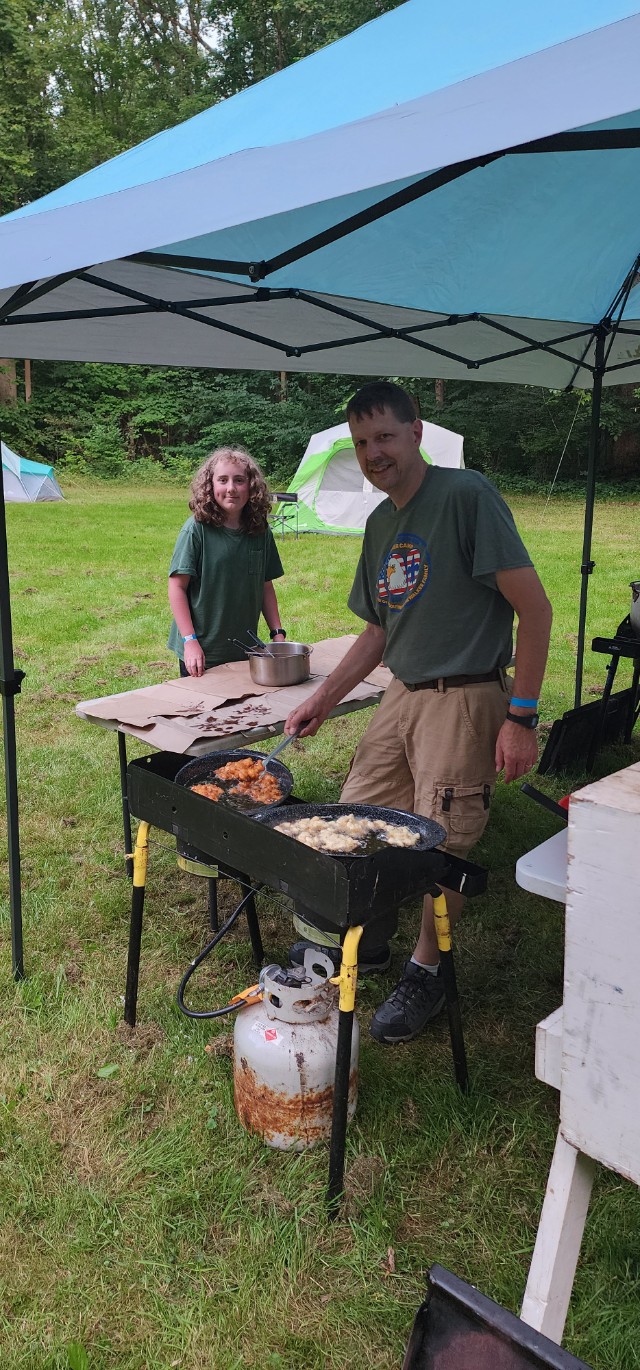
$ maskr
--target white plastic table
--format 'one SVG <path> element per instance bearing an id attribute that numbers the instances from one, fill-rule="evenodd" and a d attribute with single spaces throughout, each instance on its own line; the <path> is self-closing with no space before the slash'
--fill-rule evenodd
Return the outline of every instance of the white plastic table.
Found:
<path id="1" fill-rule="evenodd" d="M 567 876 L 567 828 L 565 827 L 541 844 L 522 856 L 517 862 L 515 872 L 517 884 L 529 892 L 538 894 L 556 902 L 564 904 L 566 900 Z"/>

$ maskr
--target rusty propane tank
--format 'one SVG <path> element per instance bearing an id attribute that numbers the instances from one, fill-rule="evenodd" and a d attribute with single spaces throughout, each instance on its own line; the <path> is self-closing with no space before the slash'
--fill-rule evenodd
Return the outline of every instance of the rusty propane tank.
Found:
<path id="1" fill-rule="evenodd" d="M 239 1010 L 234 1031 L 234 1102 L 239 1119 L 248 1130 L 261 1136 L 269 1147 L 300 1151 L 330 1137 L 338 1027 L 337 990 L 329 981 L 334 966 L 327 956 L 307 949 L 304 967 L 269 966 L 261 973 L 262 1003 Z M 359 1031 L 354 1018 L 349 1081 L 348 1120 L 352 1118 L 356 1108 Z"/>

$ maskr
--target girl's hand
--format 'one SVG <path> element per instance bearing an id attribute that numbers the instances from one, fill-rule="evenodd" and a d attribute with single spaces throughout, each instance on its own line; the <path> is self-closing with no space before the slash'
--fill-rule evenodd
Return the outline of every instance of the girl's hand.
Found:
<path id="1" fill-rule="evenodd" d="M 202 648 L 200 644 L 197 640 L 188 641 L 184 646 L 184 663 L 189 675 L 195 677 L 201 676 L 205 670 L 205 656 Z"/>

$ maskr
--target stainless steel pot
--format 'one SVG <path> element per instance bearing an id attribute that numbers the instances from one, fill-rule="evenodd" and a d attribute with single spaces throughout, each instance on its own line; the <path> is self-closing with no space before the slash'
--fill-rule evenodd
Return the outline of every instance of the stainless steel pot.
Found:
<path id="1" fill-rule="evenodd" d="M 310 656 L 313 649 L 308 645 L 295 642 L 271 642 L 264 652 L 257 650 L 249 655 L 250 672 L 251 678 L 256 684 L 279 687 L 297 684 L 307 680 L 310 675 Z"/>

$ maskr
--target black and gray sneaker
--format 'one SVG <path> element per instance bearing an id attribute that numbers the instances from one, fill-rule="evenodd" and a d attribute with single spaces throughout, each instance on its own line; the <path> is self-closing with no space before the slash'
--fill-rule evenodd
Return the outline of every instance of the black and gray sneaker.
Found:
<path id="1" fill-rule="evenodd" d="M 303 965 L 305 952 L 309 947 L 325 954 L 333 961 L 335 974 L 339 972 L 342 954 L 341 947 L 317 944 L 309 940 L 300 940 L 289 948 L 289 957 L 292 965 Z M 363 975 L 381 973 L 389 969 L 391 962 L 391 950 L 387 945 L 379 949 L 374 949 L 369 953 L 363 951 L 358 960 L 358 974 Z"/>
<path id="2" fill-rule="evenodd" d="M 378 1008 L 371 1021 L 370 1032 L 376 1041 L 386 1044 L 399 1044 L 411 1041 L 419 1035 L 428 1022 L 435 1018 L 445 1006 L 445 996 L 440 969 L 436 975 L 407 959 L 404 965 L 400 981 L 385 1002 Z"/>

